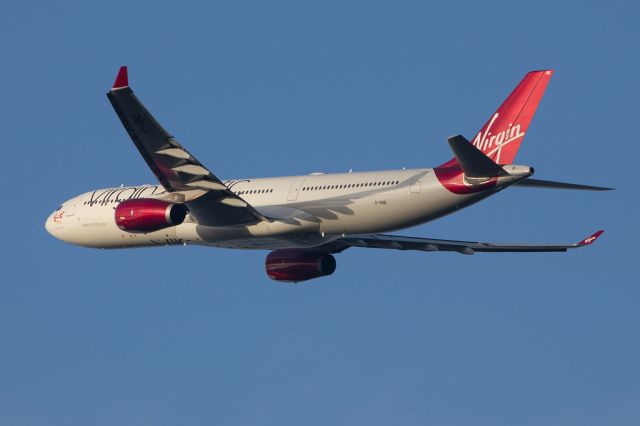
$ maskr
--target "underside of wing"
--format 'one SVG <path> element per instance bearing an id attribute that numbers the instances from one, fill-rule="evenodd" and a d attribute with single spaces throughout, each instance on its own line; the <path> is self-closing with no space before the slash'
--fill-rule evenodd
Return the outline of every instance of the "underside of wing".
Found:
<path id="1" fill-rule="evenodd" d="M 604 231 L 600 230 L 577 243 L 571 244 L 520 244 L 498 243 L 479 242 L 448 240 L 378 234 L 364 235 L 356 235 L 340 238 L 324 246 L 329 251 L 335 253 L 354 247 L 389 249 L 424 251 L 430 252 L 435 251 L 451 251 L 469 255 L 479 252 L 564 252 L 570 249 L 583 247 L 594 242 Z"/>
<path id="2" fill-rule="evenodd" d="M 265 220 L 252 206 L 229 190 L 224 183 L 205 167 L 159 124 L 135 95 L 128 85 L 127 67 L 121 67 L 113 87 L 106 95 L 134 144 L 153 173 L 167 192 L 181 192 L 189 195 L 186 199 L 186 203 L 192 215 L 201 225 L 219 226 L 241 224 Z"/>

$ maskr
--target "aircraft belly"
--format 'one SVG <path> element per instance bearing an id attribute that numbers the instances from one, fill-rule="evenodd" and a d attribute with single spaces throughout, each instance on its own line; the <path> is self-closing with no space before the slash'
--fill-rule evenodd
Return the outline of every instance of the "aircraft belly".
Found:
<path id="1" fill-rule="evenodd" d="M 292 247 L 312 247 L 322 243 L 319 231 L 319 225 L 318 221 L 294 220 L 275 220 L 271 222 L 262 222 L 246 226 L 220 227 L 201 226 L 194 223 L 185 223 L 177 227 L 176 235 L 178 239 L 188 244 L 202 245 L 228 248 L 269 249 Z"/>

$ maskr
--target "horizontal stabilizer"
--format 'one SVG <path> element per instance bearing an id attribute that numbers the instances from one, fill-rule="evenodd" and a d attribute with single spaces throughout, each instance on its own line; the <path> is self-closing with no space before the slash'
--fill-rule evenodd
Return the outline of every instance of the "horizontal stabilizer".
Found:
<path id="1" fill-rule="evenodd" d="M 579 190 L 602 191 L 612 190 L 615 188 L 602 187 L 587 185 L 576 184 L 552 181 L 533 179 L 528 178 L 528 179 L 521 180 L 513 184 L 513 186 L 518 186 L 536 188 L 560 189 Z"/>
<path id="2" fill-rule="evenodd" d="M 494 177 L 504 173 L 503 169 L 467 140 L 462 135 L 459 135 L 448 138 L 448 142 L 458 162 L 463 170 L 466 177 L 473 178 L 479 178 Z"/>

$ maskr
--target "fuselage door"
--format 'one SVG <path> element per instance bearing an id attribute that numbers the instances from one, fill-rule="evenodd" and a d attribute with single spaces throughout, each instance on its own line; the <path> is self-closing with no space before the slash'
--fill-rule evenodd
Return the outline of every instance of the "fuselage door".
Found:
<path id="1" fill-rule="evenodd" d="M 304 181 L 304 179 L 300 179 L 302 180 L 296 180 L 292 185 L 288 194 L 287 200 L 290 201 L 296 201 L 298 196 L 298 193 Z"/>
<path id="2" fill-rule="evenodd" d="M 67 216 L 74 216 L 76 204 L 75 201 L 71 203 L 70 203 L 64 207 L 64 215 Z"/>
<path id="3" fill-rule="evenodd" d="M 426 172 L 422 172 L 412 178 L 412 183 L 410 187 L 410 193 L 420 193 L 423 180 L 426 174 Z"/>

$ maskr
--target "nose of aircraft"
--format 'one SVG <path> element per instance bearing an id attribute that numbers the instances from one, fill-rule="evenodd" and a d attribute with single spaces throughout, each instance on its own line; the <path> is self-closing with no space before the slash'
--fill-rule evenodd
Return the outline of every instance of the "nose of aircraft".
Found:
<path id="1" fill-rule="evenodd" d="M 53 228 L 53 214 L 49 215 L 45 222 L 45 228 L 50 235 L 55 236 Z"/>
<path id="2" fill-rule="evenodd" d="M 49 234 L 56 238 L 61 239 L 62 224 L 58 224 L 54 221 L 54 217 L 55 213 L 53 213 L 49 215 L 44 224 L 45 228 Z"/>

